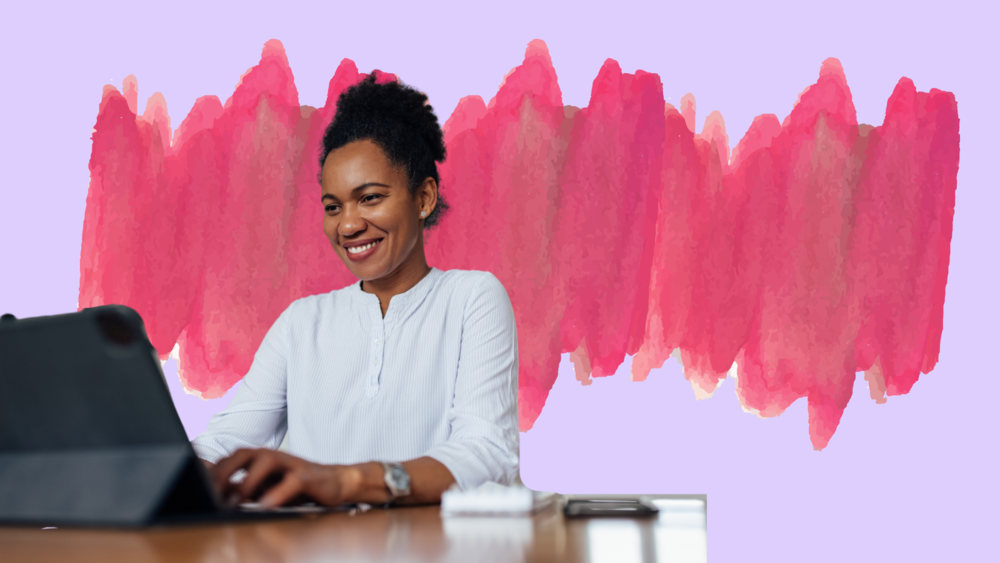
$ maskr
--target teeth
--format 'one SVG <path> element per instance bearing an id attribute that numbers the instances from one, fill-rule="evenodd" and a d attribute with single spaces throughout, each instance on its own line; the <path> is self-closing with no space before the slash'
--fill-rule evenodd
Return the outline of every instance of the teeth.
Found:
<path id="1" fill-rule="evenodd" d="M 349 253 L 354 254 L 358 254 L 363 252 L 377 245 L 379 241 L 375 241 L 366 245 L 358 247 L 352 247 L 347 249 Z"/>

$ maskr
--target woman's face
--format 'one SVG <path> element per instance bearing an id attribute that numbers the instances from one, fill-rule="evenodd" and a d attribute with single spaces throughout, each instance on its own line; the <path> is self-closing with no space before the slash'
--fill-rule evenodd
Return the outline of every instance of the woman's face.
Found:
<path id="1" fill-rule="evenodd" d="M 413 195 L 409 192 L 406 170 L 392 165 L 378 145 L 368 139 L 350 143 L 329 153 L 322 169 L 322 201 L 325 207 L 324 230 L 338 254 L 354 275 L 364 281 L 376 280 L 388 277 L 416 261 L 423 264 L 422 212 L 430 213 L 436 203 L 436 183 L 430 178 Z"/>

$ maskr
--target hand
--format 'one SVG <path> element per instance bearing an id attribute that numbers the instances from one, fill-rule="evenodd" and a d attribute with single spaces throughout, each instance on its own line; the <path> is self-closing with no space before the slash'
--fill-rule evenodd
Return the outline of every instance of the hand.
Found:
<path id="1" fill-rule="evenodd" d="M 241 502 L 256 502 L 265 507 L 276 507 L 295 501 L 307 499 L 326 506 L 336 506 L 349 501 L 360 484 L 361 476 L 358 470 L 350 466 L 321 465 L 280 452 L 268 449 L 243 449 L 237 451 L 231 456 L 218 462 L 211 470 L 214 481 L 223 498 L 234 498 Z M 229 478 L 240 469 L 246 470 L 246 477 L 239 483 L 231 483 Z"/>

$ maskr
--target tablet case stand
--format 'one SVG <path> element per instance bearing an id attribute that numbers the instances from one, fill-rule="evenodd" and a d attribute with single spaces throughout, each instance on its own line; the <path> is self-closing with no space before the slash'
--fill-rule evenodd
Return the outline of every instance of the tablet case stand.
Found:
<path id="1" fill-rule="evenodd" d="M 219 504 L 204 465 L 195 455 L 172 403 L 156 353 L 147 337 L 139 314 L 128 307 L 109 305 L 69 314 L 16 320 L 11 314 L 0 317 L 0 524 L 112 526 L 141 526 L 175 519 L 186 521 L 219 514 Z"/>
<path id="2" fill-rule="evenodd" d="M 23 524 L 34 523 L 40 526 L 70 525 L 141 526 L 177 517 L 211 513 L 214 507 L 211 493 L 196 473 L 205 469 L 186 447 L 166 445 L 140 448 L 10 453 L 0 453 L 0 521 Z"/>

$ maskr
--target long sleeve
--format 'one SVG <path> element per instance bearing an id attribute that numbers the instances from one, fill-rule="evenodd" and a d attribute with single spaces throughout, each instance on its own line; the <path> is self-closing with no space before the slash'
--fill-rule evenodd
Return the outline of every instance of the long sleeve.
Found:
<path id="1" fill-rule="evenodd" d="M 214 463 L 241 448 L 278 448 L 287 429 L 287 403 L 286 398 L 289 319 L 291 307 L 288 307 L 279 317 L 266 334 L 255 356 L 251 366 L 230 404 L 225 410 L 213 416 L 206 431 L 193 440 L 192 445 L 197 455 L 203 459 Z"/>
<path id="2" fill-rule="evenodd" d="M 448 416 L 450 435 L 445 442 L 432 448 L 426 455 L 439 461 L 447 467 L 461 488 L 468 489 L 490 481 L 506 484 L 516 482 L 519 464 L 519 436 L 517 426 L 517 394 L 518 360 L 516 326 L 513 311 L 507 292 L 494 275 L 486 274 L 473 291 L 464 311 L 459 361 L 454 397 Z"/>

